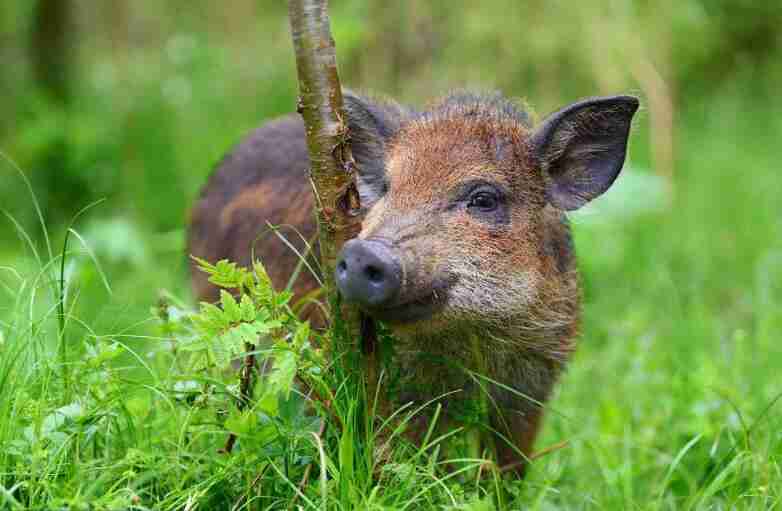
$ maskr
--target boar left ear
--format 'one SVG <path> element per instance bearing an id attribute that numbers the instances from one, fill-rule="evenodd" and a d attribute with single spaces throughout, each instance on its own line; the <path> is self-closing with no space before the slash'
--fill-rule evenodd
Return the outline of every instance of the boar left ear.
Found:
<path id="1" fill-rule="evenodd" d="M 639 106 L 639 100 L 631 95 L 588 99 L 571 105 L 547 117 L 531 139 L 533 153 L 546 177 L 546 195 L 549 202 L 556 207 L 566 210 L 574 210 L 600 195 L 608 189 L 617 177 L 624 163 L 631 120 Z"/>
<path id="2" fill-rule="evenodd" d="M 397 133 L 407 112 L 404 108 L 390 101 L 375 100 L 359 95 L 349 89 L 343 89 L 344 106 L 350 134 L 352 152 L 358 167 L 357 182 L 362 208 L 370 207 L 385 194 L 386 181 L 384 160 L 387 142 Z"/>

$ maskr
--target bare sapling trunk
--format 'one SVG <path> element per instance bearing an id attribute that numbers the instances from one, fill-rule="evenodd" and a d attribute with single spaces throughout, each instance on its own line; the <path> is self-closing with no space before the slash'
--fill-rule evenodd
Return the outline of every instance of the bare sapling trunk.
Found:
<path id="1" fill-rule="evenodd" d="M 351 152 L 348 126 L 343 110 L 343 96 L 337 68 L 335 44 L 331 34 L 327 0 L 289 0 L 289 17 L 297 67 L 299 88 L 298 111 L 303 117 L 311 167 L 310 171 L 318 223 L 320 252 L 323 280 L 332 318 L 342 318 L 337 323 L 346 326 L 346 338 L 353 340 L 361 339 L 362 363 L 366 380 L 367 399 L 371 402 L 376 394 L 379 370 L 379 359 L 375 344 L 376 338 L 373 321 L 357 312 L 341 306 L 334 282 L 334 269 L 339 252 L 344 243 L 358 234 L 361 225 L 359 196 L 355 181 L 355 162 Z M 332 352 L 337 348 L 330 345 Z"/>

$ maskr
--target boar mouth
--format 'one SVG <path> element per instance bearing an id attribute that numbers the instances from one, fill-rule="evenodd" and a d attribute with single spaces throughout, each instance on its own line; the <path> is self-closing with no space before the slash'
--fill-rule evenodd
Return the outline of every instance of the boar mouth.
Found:
<path id="1" fill-rule="evenodd" d="M 403 302 L 386 306 L 378 306 L 365 309 L 368 314 L 375 319 L 392 324 L 404 324 L 411 323 L 428 319 L 444 308 L 446 301 L 448 289 L 453 285 L 453 282 L 443 281 L 435 283 L 427 294 L 413 298 Z"/>
<path id="2" fill-rule="evenodd" d="M 426 319 L 432 316 L 435 312 L 441 308 L 443 304 L 433 299 L 433 297 L 429 299 L 420 299 L 400 305 L 391 307 L 374 308 L 366 310 L 370 316 L 381 321 L 389 323 L 409 323 Z"/>

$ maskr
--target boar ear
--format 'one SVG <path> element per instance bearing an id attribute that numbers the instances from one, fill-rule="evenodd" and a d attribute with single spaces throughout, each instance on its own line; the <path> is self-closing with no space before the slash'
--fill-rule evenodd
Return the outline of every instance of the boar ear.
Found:
<path id="1" fill-rule="evenodd" d="M 372 101 L 349 90 L 343 90 L 343 99 L 350 135 L 352 152 L 358 168 L 357 181 L 362 208 L 369 208 L 386 192 L 386 182 L 384 158 L 387 143 L 397 132 L 406 113 L 398 104 Z"/>
<path id="2" fill-rule="evenodd" d="M 588 99 L 571 105 L 547 117 L 531 139 L 532 150 L 547 180 L 546 193 L 548 201 L 556 207 L 566 210 L 574 210 L 600 195 L 608 189 L 617 177 L 624 163 L 631 120 L 639 105 L 638 99 L 629 95 Z"/>

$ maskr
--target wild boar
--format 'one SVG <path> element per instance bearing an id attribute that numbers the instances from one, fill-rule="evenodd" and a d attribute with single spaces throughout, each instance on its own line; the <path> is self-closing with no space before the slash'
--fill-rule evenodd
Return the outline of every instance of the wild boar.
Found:
<path id="1" fill-rule="evenodd" d="M 589 98 L 559 110 L 534 127 L 527 111 L 501 96 L 455 92 L 422 111 L 345 92 L 345 107 L 358 174 L 358 189 L 365 216 L 360 234 L 343 247 L 335 273 L 340 294 L 391 329 L 397 340 L 395 362 L 405 368 L 400 401 L 421 403 L 441 397 L 445 419 L 458 424 L 464 408 L 480 400 L 489 403 L 491 437 L 498 464 L 522 471 L 541 423 L 542 409 L 577 342 L 580 310 L 579 279 L 566 211 L 575 210 L 609 189 L 624 164 L 631 122 L 640 102 L 631 96 Z M 265 262 L 274 284 L 284 287 L 299 257 L 274 236 L 264 235 L 268 224 L 291 224 L 307 239 L 315 233 L 304 129 L 300 118 L 291 116 L 270 122 L 253 132 L 217 166 L 195 207 L 190 228 L 189 252 L 211 261 L 227 258 L 248 265 L 251 253 Z M 216 299 L 215 291 L 200 272 L 193 272 L 194 292 L 202 300 Z M 317 286 L 315 279 L 303 272 L 294 289 L 300 296 Z"/>

